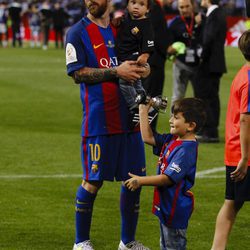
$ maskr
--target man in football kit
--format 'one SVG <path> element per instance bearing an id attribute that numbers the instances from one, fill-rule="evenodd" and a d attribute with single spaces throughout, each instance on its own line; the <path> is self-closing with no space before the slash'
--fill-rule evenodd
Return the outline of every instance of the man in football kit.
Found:
<path id="1" fill-rule="evenodd" d="M 238 43 L 240 49 L 247 62 L 239 71 L 232 82 L 230 93 L 226 118 L 225 145 L 226 182 L 225 201 L 217 216 L 215 231 L 213 242 L 212 250 L 224 250 L 226 247 L 228 238 L 237 216 L 245 201 L 250 201 L 250 122 L 250 30 L 246 30 L 241 36 Z"/>
<path id="2" fill-rule="evenodd" d="M 126 61 L 118 66 L 114 42 L 116 30 L 110 24 L 109 16 L 110 12 L 110 0 L 84 0 L 89 12 L 87 16 L 71 27 L 67 34 L 66 41 L 66 55 L 67 73 L 73 78 L 76 83 L 80 84 L 80 91 L 83 110 L 82 135 L 82 144 L 81 151 L 83 171 L 83 180 L 76 194 L 76 236 L 74 250 L 79 249 L 90 250 L 94 249 L 89 236 L 90 232 L 92 213 L 94 202 L 98 191 L 101 187 L 104 180 L 112 181 L 115 179 L 119 181 L 125 181 L 128 177 L 128 172 L 135 172 L 139 175 L 145 175 L 145 159 L 143 142 L 139 131 L 130 131 L 128 128 L 128 109 L 119 88 L 118 77 L 130 82 L 138 80 L 142 74 L 146 74 L 149 70 L 144 67 L 140 67 L 134 61 Z M 132 192 L 122 185 L 121 189 L 120 204 L 122 228 L 121 229 L 121 240 L 119 246 L 119 250 L 134 249 L 148 249 L 135 240 L 135 234 L 138 217 L 140 190 Z"/>
<path id="3" fill-rule="evenodd" d="M 159 155 L 157 175 L 151 176 L 138 176 L 130 173 L 131 179 L 125 181 L 125 185 L 132 190 L 136 190 L 142 186 L 155 186 L 153 208 L 152 212 L 159 218 L 161 231 L 160 242 L 160 246 L 161 250 L 186 250 L 186 231 L 189 219 L 193 210 L 193 195 L 190 190 L 194 184 L 196 168 L 198 143 L 194 135 L 202 126 L 206 117 L 205 106 L 201 100 L 194 98 L 185 98 L 180 100 L 175 101 L 172 107 L 172 115 L 169 121 L 170 125 L 170 133 L 161 135 L 155 132 L 153 132 L 148 122 L 148 111 L 151 105 L 140 105 L 140 124 L 143 141 L 152 146 L 154 154 Z"/>

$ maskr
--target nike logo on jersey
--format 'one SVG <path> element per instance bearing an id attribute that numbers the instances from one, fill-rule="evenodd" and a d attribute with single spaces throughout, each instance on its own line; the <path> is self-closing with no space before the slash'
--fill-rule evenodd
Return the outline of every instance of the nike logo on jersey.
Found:
<path id="1" fill-rule="evenodd" d="M 152 41 L 148 40 L 147 43 L 148 43 L 148 47 L 154 46 L 154 41 Z"/>
<path id="2" fill-rule="evenodd" d="M 103 43 L 96 45 L 95 44 L 93 45 L 94 49 L 97 49 L 103 45 Z"/>

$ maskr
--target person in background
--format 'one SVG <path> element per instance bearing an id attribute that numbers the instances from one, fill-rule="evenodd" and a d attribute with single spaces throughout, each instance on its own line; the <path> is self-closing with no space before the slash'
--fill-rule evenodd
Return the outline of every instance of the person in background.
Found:
<path id="1" fill-rule="evenodd" d="M 238 46 L 246 61 L 235 77 L 231 86 L 226 118 L 225 147 L 226 182 L 225 200 L 217 216 L 214 236 L 212 250 L 225 250 L 229 236 L 236 219 L 238 213 L 243 206 L 245 201 L 250 201 L 250 97 L 250 84 L 250 30 L 248 30 L 243 33 L 238 42 Z"/>
<path id="2" fill-rule="evenodd" d="M 9 16 L 11 20 L 12 36 L 12 46 L 15 47 L 16 45 L 16 41 L 18 41 L 19 47 L 22 47 L 22 43 L 21 30 L 20 31 L 21 26 L 22 10 L 22 9 L 21 5 L 19 1 L 13 1 L 10 6 L 9 9 Z"/>
<path id="3" fill-rule="evenodd" d="M 182 99 L 185 95 L 188 83 L 191 82 L 192 86 L 194 86 L 195 77 L 197 72 L 198 66 L 200 62 L 200 58 L 202 38 L 202 21 L 199 15 L 195 13 L 193 0 L 178 0 L 178 5 L 179 15 L 174 18 L 169 24 L 170 41 L 171 45 L 167 49 L 169 56 L 175 56 L 173 64 L 173 86 L 172 103 L 177 100 Z M 178 52 L 174 46 L 175 42 L 182 42 L 186 48 L 184 54 L 178 54 Z"/>
<path id="4" fill-rule="evenodd" d="M 30 47 L 40 47 L 41 45 L 40 39 L 41 25 L 41 19 L 40 14 L 38 8 L 36 4 L 31 4 L 29 14 L 29 23 L 31 32 Z"/>
<path id="5" fill-rule="evenodd" d="M 52 22 L 52 12 L 50 2 L 47 0 L 46 0 L 42 3 L 40 11 L 41 15 L 41 27 L 43 38 L 43 47 L 42 45 L 43 50 L 47 50 L 48 48 L 49 39 L 50 29 Z"/>
<path id="6" fill-rule="evenodd" d="M 0 4 L 0 45 L 3 47 L 7 47 L 8 42 L 7 39 L 6 32 L 7 34 L 7 27 L 8 13 L 6 3 L 5 1 L 1 1 Z"/>
<path id="7" fill-rule="evenodd" d="M 227 30 L 227 26 L 226 17 L 223 9 L 218 5 L 220 0 L 201 0 L 201 6 L 206 9 L 207 9 L 202 41 L 202 46 L 201 61 L 195 80 L 194 87 L 195 97 L 202 99 L 206 103 L 207 111 L 207 119 L 202 131 L 197 138 L 200 142 L 215 143 L 219 143 L 219 131 L 218 131 L 220 115 L 220 105 L 219 92 L 220 80 L 222 76 L 226 71 L 225 51 L 224 48 Z"/>
<path id="8" fill-rule="evenodd" d="M 58 48 L 59 48 L 59 40 L 60 42 L 60 47 L 63 48 L 64 48 L 64 30 L 66 26 L 69 16 L 60 5 L 59 1 L 54 4 L 54 8 L 52 14 L 53 27 L 55 32 L 55 47 Z"/>

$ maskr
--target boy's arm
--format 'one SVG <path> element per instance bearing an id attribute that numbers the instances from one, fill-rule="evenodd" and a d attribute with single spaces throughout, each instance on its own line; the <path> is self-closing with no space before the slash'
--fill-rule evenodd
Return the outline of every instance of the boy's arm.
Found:
<path id="1" fill-rule="evenodd" d="M 142 186 L 170 186 L 174 183 L 173 182 L 168 176 L 164 174 L 152 176 L 139 176 L 129 173 L 129 175 L 131 178 L 125 181 L 125 184 L 127 188 L 133 191 L 141 187 Z"/>
<path id="2" fill-rule="evenodd" d="M 236 169 L 236 170 L 231 173 L 231 178 L 235 181 L 239 181 L 243 179 L 246 176 L 248 167 L 248 162 L 250 158 L 250 132 L 250 113 L 240 114 L 240 134 L 241 154 L 241 160 L 240 160 Z"/>
<path id="3" fill-rule="evenodd" d="M 148 144 L 154 146 L 156 145 L 155 139 L 153 135 L 153 132 L 150 126 L 148 119 L 148 112 L 151 106 L 150 101 L 149 104 L 146 105 L 142 104 L 139 105 L 139 109 L 140 123 L 140 128 L 142 136 L 143 141 Z"/>

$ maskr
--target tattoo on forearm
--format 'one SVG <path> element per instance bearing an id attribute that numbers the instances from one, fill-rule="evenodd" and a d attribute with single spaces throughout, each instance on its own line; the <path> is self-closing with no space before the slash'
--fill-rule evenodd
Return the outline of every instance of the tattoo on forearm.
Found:
<path id="1" fill-rule="evenodd" d="M 79 70 L 74 72 L 73 77 L 75 81 L 75 83 L 83 83 L 81 82 L 88 83 L 97 83 L 99 82 L 112 80 L 116 78 L 117 76 L 117 72 L 116 68 L 101 69 L 97 68 L 83 68 Z"/>

